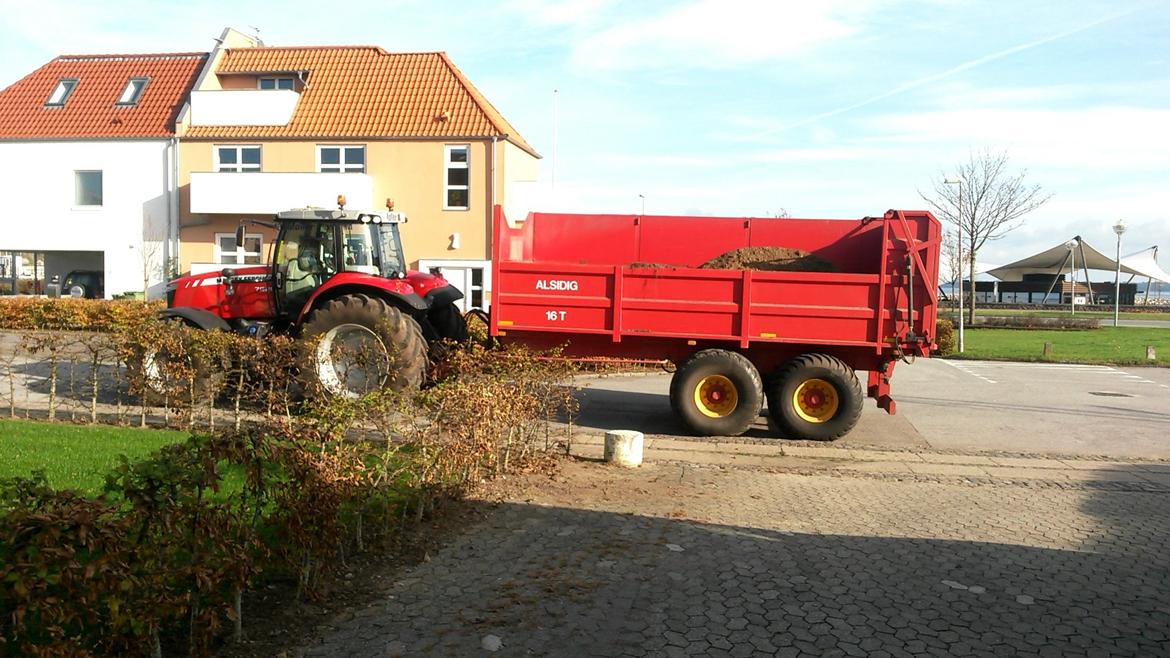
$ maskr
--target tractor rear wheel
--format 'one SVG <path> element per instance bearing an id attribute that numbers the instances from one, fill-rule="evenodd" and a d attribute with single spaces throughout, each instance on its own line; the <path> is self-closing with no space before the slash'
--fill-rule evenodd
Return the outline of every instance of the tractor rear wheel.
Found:
<path id="1" fill-rule="evenodd" d="M 709 349 L 697 352 L 680 366 L 671 381 L 670 396 L 673 409 L 691 431 L 699 435 L 714 436 L 736 436 L 742 434 L 758 419 L 763 400 L 762 384 L 758 371 L 748 359 L 738 353 L 719 349 Z"/>
<path id="2" fill-rule="evenodd" d="M 307 393 L 354 398 L 380 388 L 388 388 L 395 391 L 420 388 L 426 367 L 426 343 L 416 320 L 380 298 L 358 293 L 339 297 L 310 312 L 302 328 L 302 337 L 310 339 L 302 372 Z"/>
<path id="3" fill-rule="evenodd" d="M 862 411 L 863 395 L 860 383 L 852 369 L 838 358 L 829 355 L 812 353 L 798 356 L 785 363 L 767 388 L 767 400 L 770 417 L 783 437 L 798 439 L 826 441 L 833 440 L 849 432 L 856 424 Z"/>

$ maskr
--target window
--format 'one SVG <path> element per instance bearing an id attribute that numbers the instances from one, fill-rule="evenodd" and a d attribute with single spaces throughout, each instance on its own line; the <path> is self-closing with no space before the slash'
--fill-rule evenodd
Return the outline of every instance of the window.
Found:
<path id="1" fill-rule="evenodd" d="M 76 87 L 79 81 L 77 78 L 61 78 L 52 92 L 49 98 L 45 103 L 46 106 L 56 107 L 63 106 L 68 98 Z"/>
<path id="2" fill-rule="evenodd" d="M 470 271 L 471 275 L 469 301 L 471 308 L 484 309 L 484 268 L 472 268 Z"/>
<path id="3" fill-rule="evenodd" d="M 262 77 L 258 79 L 258 88 L 261 90 L 294 90 L 294 78 L 283 76 L 274 76 L 272 77 Z"/>
<path id="4" fill-rule="evenodd" d="M 261 168 L 261 146 L 215 146 L 216 172 L 259 172 Z"/>
<path id="5" fill-rule="evenodd" d="M 235 241 L 235 233 L 215 233 L 215 263 L 232 265 L 261 264 L 262 234 L 246 234 L 244 243 L 237 252 Z"/>
<path id="6" fill-rule="evenodd" d="M 323 173 L 364 173 L 366 169 L 365 146 L 317 146 L 317 171 Z"/>
<path id="7" fill-rule="evenodd" d="M 116 104 L 120 106 L 132 106 L 137 104 L 146 85 L 150 78 L 144 77 L 132 77 L 128 82 L 122 93 L 118 99 Z"/>
<path id="8" fill-rule="evenodd" d="M 444 209 L 451 210 L 469 210 L 469 145 L 447 145 L 445 149 L 445 162 Z"/>
<path id="9" fill-rule="evenodd" d="M 74 205 L 78 207 L 94 207 L 103 205 L 103 171 L 75 171 L 75 198 Z"/>

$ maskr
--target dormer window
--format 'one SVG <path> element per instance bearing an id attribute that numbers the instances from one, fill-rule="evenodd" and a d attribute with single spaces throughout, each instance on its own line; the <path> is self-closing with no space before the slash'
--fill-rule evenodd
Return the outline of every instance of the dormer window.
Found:
<path id="1" fill-rule="evenodd" d="M 51 95 L 45 103 L 46 106 L 53 107 L 58 107 L 63 106 L 68 98 L 76 87 L 79 81 L 77 78 L 61 78 L 58 82 Z"/>
<path id="2" fill-rule="evenodd" d="M 142 93 L 149 80 L 147 77 L 132 77 L 128 82 L 117 101 L 116 105 L 123 106 L 133 106 L 137 104 Z"/>
<path id="3" fill-rule="evenodd" d="M 294 90 L 294 78 L 290 76 L 272 76 L 270 77 L 260 77 L 258 80 L 258 88 L 261 90 Z"/>

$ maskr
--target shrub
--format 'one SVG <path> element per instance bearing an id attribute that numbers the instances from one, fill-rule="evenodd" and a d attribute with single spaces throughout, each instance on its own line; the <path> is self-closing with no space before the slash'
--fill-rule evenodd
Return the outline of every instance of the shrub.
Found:
<path id="1" fill-rule="evenodd" d="M 945 356 L 953 353 L 956 347 L 956 337 L 953 323 L 947 319 L 939 318 L 936 323 L 936 337 L 935 341 L 937 345 L 936 354 Z"/>
<path id="2" fill-rule="evenodd" d="M 483 479 L 524 467 L 552 445 L 547 421 L 575 409 L 569 379 L 574 369 L 554 354 L 536 354 L 520 349 L 488 350 L 473 344 L 452 348 L 433 385 L 422 391 L 375 391 L 361 398 L 308 401 L 295 413 L 290 382 L 301 351 L 289 337 L 252 338 L 225 332 L 206 332 L 154 320 L 151 305 L 77 300 L 17 300 L 14 316 L 0 315 L 4 326 L 22 328 L 25 351 L 48 356 L 52 371 L 75 350 L 82 359 L 116 358 L 126 365 L 130 391 L 143 397 L 161 394 L 166 420 L 209 429 L 136 463 L 125 461 L 108 475 L 104 495 L 95 500 L 48 488 L 41 477 L 0 484 L 0 655 L 158 655 L 161 646 L 185 645 L 188 655 L 208 655 L 228 622 L 238 637 L 243 627 L 242 593 L 256 581 L 293 577 L 300 597 L 312 598 L 324 591 L 347 552 L 390 539 L 434 510 L 443 499 L 460 496 Z M 104 328 L 91 350 L 57 329 Z M 217 400 L 229 403 L 235 422 L 215 424 Z M 205 408 L 206 425 L 195 422 Z"/>

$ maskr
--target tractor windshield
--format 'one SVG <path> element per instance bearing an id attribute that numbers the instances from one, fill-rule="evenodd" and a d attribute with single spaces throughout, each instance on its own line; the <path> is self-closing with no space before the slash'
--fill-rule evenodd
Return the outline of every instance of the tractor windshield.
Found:
<path id="1" fill-rule="evenodd" d="M 346 223 L 341 225 L 343 252 L 343 259 L 341 269 L 388 277 L 393 277 L 401 274 L 406 271 L 396 225 L 389 224 Z"/>
<path id="2" fill-rule="evenodd" d="M 397 224 L 385 224 L 375 225 L 375 229 L 380 233 L 381 263 L 382 275 L 387 277 L 402 276 L 407 272 Z"/>
<path id="3" fill-rule="evenodd" d="M 376 262 L 375 246 L 371 238 L 370 224 L 342 224 L 342 242 L 344 255 L 342 269 L 348 271 L 355 271 L 375 275 L 381 274 Z"/>

